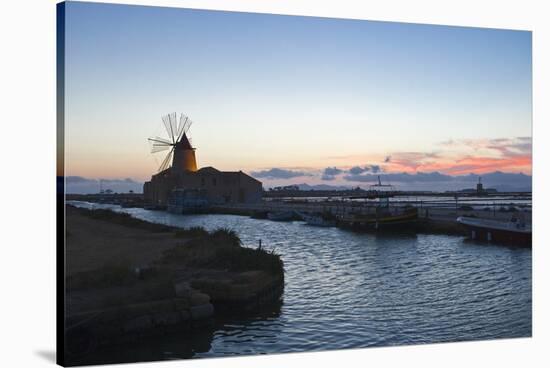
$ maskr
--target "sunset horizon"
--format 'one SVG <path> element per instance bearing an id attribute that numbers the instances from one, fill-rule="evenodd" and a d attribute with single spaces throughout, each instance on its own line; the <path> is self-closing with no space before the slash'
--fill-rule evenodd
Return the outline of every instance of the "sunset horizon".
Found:
<path id="1" fill-rule="evenodd" d="M 429 188 L 445 189 L 443 178 L 499 173 L 532 176 L 531 109 L 531 32 L 521 31 L 351 20 L 194 10 L 68 2 L 67 8 L 71 15 L 67 22 L 65 91 L 69 97 L 65 115 L 65 176 L 91 179 L 147 181 L 158 171 L 163 155 L 150 153 L 147 137 L 165 135 L 160 116 L 173 111 L 185 113 L 194 123 L 188 132 L 197 151 L 197 166 L 247 172 L 268 187 L 303 183 L 311 185 L 365 186 L 380 176 L 406 189 L 417 182 Z M 449 191 L 464 185 L 448 180 Z M 423 174 L 441 173 L 433 182 Z"/>

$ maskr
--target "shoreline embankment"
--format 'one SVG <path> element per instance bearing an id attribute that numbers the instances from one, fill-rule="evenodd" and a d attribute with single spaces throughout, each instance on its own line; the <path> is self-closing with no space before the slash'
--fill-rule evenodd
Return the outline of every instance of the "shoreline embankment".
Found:
<path id="1" fill-rule="evenodd" d="M 211 329 L 213 318 L 240 315 L 251 315 L 280 302 L 284 287 L 284 270 L 281 258 L 272 252 L 242 247 L 237 234 L 227 228 L 209 232 L 201 228 L 181 229 L 139 220 L 128 215 L 107 210 L 88 210 L 67 205 L 66 213 L 65 334 L 67 361 L 77 363 L 82 357 L 102 347 L 175 332 L 190 336 Z"/>

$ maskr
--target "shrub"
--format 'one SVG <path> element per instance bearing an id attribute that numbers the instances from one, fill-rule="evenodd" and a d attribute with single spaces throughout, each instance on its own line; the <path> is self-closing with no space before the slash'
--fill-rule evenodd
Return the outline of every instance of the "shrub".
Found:
<path id="1" fill-rule="evenodd" d="M 242 243 L 238 235 L 234 230 L 227 228 L 219 228 L 209 234 L 209 239 L 217 244 L 223 244 L 235 247 L 241 246 Z"/>
<path id="2" fill-rule="evenodd" d="M 276 274 L 282 272 L 283 268 L 283 262 L 278 254 L 268 252 L 262 249 L 242 248 L 220 248 L 215 252 L 215 256 L 202 265 L 215 268 L 220 268 L 235 272 L 239 272 L 255 270 L 260 270 L 272 274 Z"/>
<path id="3" fill-rule="evenodd" d="M 274 274 L 283 272 L 283 263 L 279 255 L 272 251 L 269 252 L 263 249 L 258 249 L 244 248 L 240 239 L 235 231 L 227 228 L 221 228 L 205 235 L 193 238 L 183 244 L 167 250 L 163 254 L 162 261 L 165 263 L 178 263 L 182 265 L 220 269 L 236 272 L 259 270 Z"/>

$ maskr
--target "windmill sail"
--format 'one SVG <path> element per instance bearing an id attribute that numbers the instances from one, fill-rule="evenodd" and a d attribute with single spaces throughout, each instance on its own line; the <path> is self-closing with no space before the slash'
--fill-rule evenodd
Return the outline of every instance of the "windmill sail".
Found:
<path id="1" fill-rule="evenodd" d="M 151 148 L 151 153 L 156 153 L 170 150 L 163 160 L 159 168 L 159 172 L 167 169 L 173 164 L 172 159 L 174 156 L 174 161 L 178 161 L 181 165 L 177 165 L 182 167 L 186 170 L 196 171 L 196 162 L 193 150 L 186 134 L 192 123 L 191 119 L 182 113 L 178 118 L 176 112 L 174 112 L 161 117 L 163 124 L 168 136 L 168 139 L 156 136 L 148 138 Z M 188 151 L 187 153 L 183 153 L 185 159 L 181 160 L 181 149 Z M 176 155 L 174 152 L 177 146 L 179 149 Z"/>

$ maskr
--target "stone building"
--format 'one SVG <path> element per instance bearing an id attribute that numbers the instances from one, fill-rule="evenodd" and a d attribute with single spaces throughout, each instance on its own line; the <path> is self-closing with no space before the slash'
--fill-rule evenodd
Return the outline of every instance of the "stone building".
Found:
<path id="1" fill-rule="evenodd" d="M 152 176 L 151 180 L 144 183 L 143 191 L 145 200 L 149 203 L 156 206 L 166 206 L 169 202 L 171 196 L 183 189 L 199 191 L 204 194 L 210 204 L 239 203 L 250 203 L 260 201 L 262 197 L 262 183 L 241 171 L 220 171 L 212 167 L 197 168 L 195 150 L 191 145 L 186 135 L 184 133 L 180 140 L 174 145 L 172 166 Z"/>

